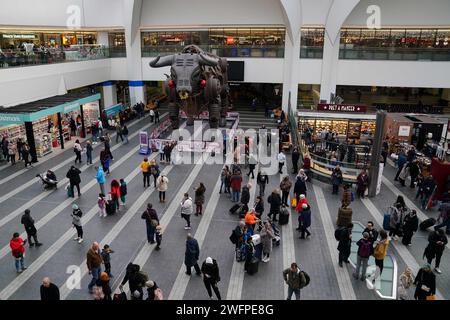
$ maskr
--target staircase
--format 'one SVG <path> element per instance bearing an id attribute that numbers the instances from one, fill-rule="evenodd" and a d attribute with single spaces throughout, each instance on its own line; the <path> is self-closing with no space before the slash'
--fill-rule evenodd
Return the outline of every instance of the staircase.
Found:
<path id="1" fill-rule="evenodd" d="M 257 111 L 253 111 L 250 106 L 238 106 L 232 111 L 239 112 L 239 123 L 238 127 L 244 130 L 251 129 L 259 129 L 263 124 L 268 129 L 277 129 L 277 124 L 276 119 L 272 118 L 266 118 L 264 114 L 264 110 L 262 106 L 257 106 Z"/>

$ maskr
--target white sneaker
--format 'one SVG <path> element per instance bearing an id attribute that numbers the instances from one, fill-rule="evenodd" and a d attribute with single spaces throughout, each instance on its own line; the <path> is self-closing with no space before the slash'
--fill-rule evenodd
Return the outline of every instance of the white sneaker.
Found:
<path id="1" fill-rule="evenodd" d="M 81 238 L 77 237 L 76 237 L 72 240 L 77 241 Z"/>
<path id="2" fill-rule="evenodd" d="M 433 269 L 439 274 L 440 274 L 443 272 L 438 268 Z"/>
<path id="3" fill-rule="evenodd" d="M 83 239 L 81 237 L 78 241 L 78 243 L 82 243 L 83 241 Z"/>
<path id="4" fill-rule="evenodd" d="M 192 227 L 185 226 L 184 229 L 186 230 L 190 230 L 191 228 Z"/>
<path id="5" fill-rule="evenodd" d="M 267 257 L 264 262 L 266 262 L 266 263 L 270 261 L 270 257 Z"/>

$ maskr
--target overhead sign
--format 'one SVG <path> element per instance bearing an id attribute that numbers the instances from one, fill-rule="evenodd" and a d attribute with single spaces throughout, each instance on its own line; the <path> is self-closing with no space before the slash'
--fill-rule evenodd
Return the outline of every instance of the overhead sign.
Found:
<path id="1" fill-rule="evenodd" d="M 74 110 L 80 109 L 78 108 L 80 107 L 79 103 L 71 103 L 73 104 L 65 105 L 64 106 L 63 111 L 64 113 L 68 113 Z"/>
<path id="2" fill-rule="evenodd" d="M 25 119 L 24 119 L 23 115 L 17 114 L 0 114 L 0 124 L 19 124 L 23 122 L 24 122 Z"/>
<path id="3" fill-rule="evenodd" d="M 318 104 L 317 109 L 318 111 L 322 111 L 343 112 L 349 112 L 364 113 L 368 110 L 366 105 L 361 105 L 341 104 Z"/>
<path id="4" fill-rule="evenodd" d="M 3 34 L 2 36 L 3 38 L 12 39 L 35 39 L 35 35 L 33 34 Z"/>

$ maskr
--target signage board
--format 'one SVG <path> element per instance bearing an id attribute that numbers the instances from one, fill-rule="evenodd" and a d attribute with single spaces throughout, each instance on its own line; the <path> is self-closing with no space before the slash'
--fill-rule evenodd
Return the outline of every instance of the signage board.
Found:
<path id="1" fill-rule="evenodd" d="M 342 112 L 347 112 L 364 113 L 368 110 L 366 105 L 361 105 L 341 104 L 329 104 L 321 103 L 317 105 L 317 110 L 320 111 Z"/>
<path id="2" fill-rule="evenodd" d="M 409 137 L 410 133 L 410 126 L 399 126 L 399 130 L 398 135 L 400 137 Z"/>
<path id="3" fill-rule="evenodd" d="M 16 114 L 0 113 L 0 124 L 6 124 L 4 125 L 13 124 L 20 124 L 24 122 L 26 120 L 23 115 L 19 114 Z"/>
<path id="4" fill-rule="evenodd" d="M 80 105 L 77 103 L 70 103 L 72 104 L 64 105 L 62 112 L 63 111 L 64 113 L 68 113 L 74 110 L 75 110 L 79 109 Z"/>

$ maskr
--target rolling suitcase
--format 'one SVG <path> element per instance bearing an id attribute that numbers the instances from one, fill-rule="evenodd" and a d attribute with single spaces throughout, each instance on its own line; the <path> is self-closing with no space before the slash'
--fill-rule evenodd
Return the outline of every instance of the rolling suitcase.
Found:
<path id="1" fill-rule="evenodd" d="M 229 211 L 231 215 L 232 214 L 236 214 L 239 208 L 240 208 L 240 204 L 236 204 L 232 206 Z"/>
<path id="2" fill-rule="evenodd" d="M 289 211 L 286 207 L 282 207 L 280 210 L 279 220 L 279 224 L 281 225 L 285 225 L 289 223 Z"/>
<path id="3" fill-rule="evenodd" d="M 253 257 L 247 268 L 247 274 L 252 275 L 257 273 L 258 271 L 259 264 L 259 260 L 257 258 Z"/>
<path id="4" fill-rule="evenodd" d="M 114 203 L 110 200 L 108 200 L 107 202 L 106 200 L 106 204 L 105 207 L 107 215 L 111 215 L 115 214 L 116 210 L 116 207 Z"/>
<path id="5" fill-rule="evenodd" d="M 337 226 L 348 226 L 352 221 L 352 210 L 351 208 L 347 206 L 348 207 L 340 207 L 338 211 L 337 224 L 336 222 Z"/>
<path id="6" fill-rule="evenodd" d="M 427 219 L 422 222 L 421 222 L 419 226 L 422 231 L 423 229 L 423 231 L 432 226 L 436 223 L 436 220 L 434 218 L 431 218 Z"/>

